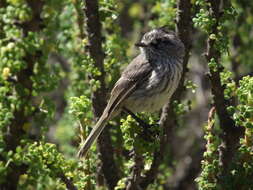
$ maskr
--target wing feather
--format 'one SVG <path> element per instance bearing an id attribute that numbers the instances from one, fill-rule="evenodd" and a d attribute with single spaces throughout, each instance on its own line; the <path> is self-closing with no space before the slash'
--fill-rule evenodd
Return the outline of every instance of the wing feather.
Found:
<path id="1" fill-rule="evenodd" d="M 138 85 L 142 84 L 143 81 L 150 76 L 152 71 L 152 67 L 150 63 L 143 58 L 144 57 L 139 55 L 139 56 L 134 59 L 126 68 L 123 72 L 121 77 L 117 82 L 112 90 L 110 99 L 104 112 L 108 116 L 106 117 L 110 117 L 114 110 L 119 107 L 119 106 L 138 86 Z"/>

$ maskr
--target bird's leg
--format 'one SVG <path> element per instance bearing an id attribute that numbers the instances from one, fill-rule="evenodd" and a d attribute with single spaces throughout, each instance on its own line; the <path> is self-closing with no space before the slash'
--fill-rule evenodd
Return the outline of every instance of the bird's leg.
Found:
<path id="1" fill-rule="evenodd" d="M 143 127 L 144 128 L 149 127 L 151 126 L 137 116 L 131 111 L 124 107 L 123 106 L 123 111 L 128 114 L 132 116 L 139 124 L 139 125 Z"/>
<path id="2" fill-rule="evenodd" d="M 123 106 L 123 111 L 128 114 L 132 116 L 138 123 L 142 128 L 143 130 L 143 134 L 141 135 L 144 140 L 151 141 L 149 140 L 153 138 L 158 135 L 156 134 L 154 134 L 154 130 L 153 132 L 151 128 L 155 125 L 151 125 L 147 123 L 141 119 L 128 109 L 124 107 Z"/>

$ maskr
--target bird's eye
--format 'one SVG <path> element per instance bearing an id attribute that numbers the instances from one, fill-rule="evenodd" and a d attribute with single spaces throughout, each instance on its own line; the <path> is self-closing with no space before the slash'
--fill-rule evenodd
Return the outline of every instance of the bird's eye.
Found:
<path id="1" fill-rule="evenodd" d="M 153 40 L 150 44 L 154 47 L 156 48 L 161 41 L 160 39 L 156 39 L 158 40 Z"/>
<path id="2" fill-rule="evenodd" d="M 159 45 L 155 42 L 151 42 L 150 44 L 153 48 L 157 48 L 158 46 Z"/>

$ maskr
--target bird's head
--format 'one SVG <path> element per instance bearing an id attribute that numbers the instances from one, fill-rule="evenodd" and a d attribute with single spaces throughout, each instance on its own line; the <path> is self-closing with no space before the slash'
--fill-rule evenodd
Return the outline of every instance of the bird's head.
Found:
<path id="1" fill-rule="evenodd" d="M 184 55 L 184 45 L 174 32 L 168 30 L 164 27 L 154 29 L 144 34 L 140 42 L 135 44 L 138 47 L 140 47 L 142 52 L 146 55 L 148 59 L 156 59 L 162 56 L 163 57 L 170 56 L 183 57 Z"/>

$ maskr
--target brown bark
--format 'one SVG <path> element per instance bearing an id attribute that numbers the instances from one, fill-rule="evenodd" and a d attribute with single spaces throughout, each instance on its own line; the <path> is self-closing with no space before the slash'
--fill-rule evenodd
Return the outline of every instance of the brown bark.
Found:
<path id="1" fill-rule="evenodd" d="M 128 182 L 128 184 L 126 190 L 137 190 L 141 189 L 140 184 L 141 177 L 141 173 L 143 169 L 144 165 L 143 160 L 143 156 L 137 152 L 135 150 L 134 152 L 134 164 L 132 168 L 132 174 Z"/>
<path id="2" fill-rule="evenodd" d="M 105 80 L 105 75 L 103 63 L 104 59 L 104 53 L 102 49 L 102 44 L 101 25 L 98 8 L 99 8 L 98 1 L 96 0 L 85 0 L 85 9 L 87 34 L 89 43 L 87 47 L 90 56 L 94 62 L 94 66 L 98 68 L 102 75 L 96 76 L 90 76 L 90 79 L 94 79 L 100 82 L 100 88 L 92 93 L 92 102 L 93 112 L 96 120 L 101 116 L 106 104 L 106 100 L 105 99 L 106 95 Z M 102 164 L 102 169 L 105 180 L 109 189 L 114 189 L 119 179 L 119 173 L 113 158 L 113 150 L 108 126 L 104 130 L 98 139 L 99 154 Z"/>
<path id="3" fill-rule="evenodd" d="M 220 63 L 220 54 L 219 50 L 215 47 L 216 43 L 215 39 L 208 38 L 207 47 L 206 58 L 209 63 L 213 57 L 218 66 L 218 70 L 210 70 L 209 78 L 211 83 L 211 90 L 213 95 L 214 105 L 220 122 L 220 126 L 222 130 L 222 143 L 219 150 L 220 154 L 220 164 L 223 169 L 223 175 L 227 175 L 226 174 L 229 164 L 233 158 L 235 150 L 238 145 L 239 141 L 239 137 L 241 136 L 243 132 L 242 128 L 236 126 L 234 120 L 230 116 L 227 111 L 227 107 L 232 103 L 224 98 L 224 91 L 225 87 L 221 83 L 220 73 L 222 72 L 222 66 Z M 216 1 L 209 0 L 210 5 L 209 10 L 210 17 L 215 18 L 215 23 L 212 28 L 209 34 L 218 35 L 218 30 L 217 28 L 220 22 L 225 6 L 230 6 L 229 1 L 224 2 L 220 0 Z"/>

